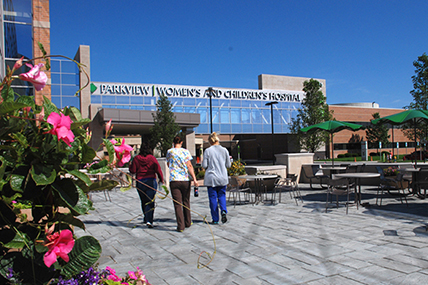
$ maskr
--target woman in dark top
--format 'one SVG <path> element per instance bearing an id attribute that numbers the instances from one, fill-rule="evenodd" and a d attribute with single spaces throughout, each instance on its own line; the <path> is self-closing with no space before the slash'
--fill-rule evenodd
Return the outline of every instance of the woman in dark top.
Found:
<path id="1" fill-rule="evenodd" d="M 147 146 L 142 146 L 139 154 L 134 158 L 129 167 L 130 173 L 136 174 L 136 179 L 140 182 L 137 182 L 137 190 L 140 197 L 142 210 L 144 214 L 144 223 L 146 223 L 149 228 L 153 228 L 153 222 L 155 203 L 154 203 L 157 186 L 156 174 L 160 182 L 164 183 L 164 178 L 159 164 L 157 160 L 153 155 L 152 150 Z"/>

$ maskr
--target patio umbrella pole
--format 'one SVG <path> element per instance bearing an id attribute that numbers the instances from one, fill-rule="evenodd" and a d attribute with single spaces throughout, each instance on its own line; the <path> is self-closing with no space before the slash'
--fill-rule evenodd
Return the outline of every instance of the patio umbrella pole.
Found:
<path id="1" fill-rule="evenodd" d="M 333 133 L 331 133 L 331 140 L 332 150 L 331 155 L 332 153 L 332 164 L 334 167 L 334 148 L 333 137 Z"/>

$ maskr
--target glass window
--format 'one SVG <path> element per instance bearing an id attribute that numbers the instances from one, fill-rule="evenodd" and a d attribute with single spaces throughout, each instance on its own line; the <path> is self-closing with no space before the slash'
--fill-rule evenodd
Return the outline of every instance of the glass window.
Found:
<path id="1" fill-rule="evenodd" d="M 132 105 L 137 104 L 143 104 L 144 102 L 144 98 L 140 96 L 131 96 L 130 101 Z"/>
<path id="2" fill-rule="evenodd" d="M 50 60 L 51 68 L 51 73 L 57 72 L 58 74 L 60 71 L 60 60 L 56 60 L 51 58 Z"/>
<path id="3" fill-rule="evenodd" d="M 26 25 L 10 23 L 5 23 L 5 54 L 7 58 L 19 58 L 23 56 L 26 58 L 31 59 L 32 57 L 32 25 Z"/>
<path id="4" fill-rule="evenodd" d="M 61 63 L 61 72 L 64 73 L 71 73 L 76 74 L 80 71 L 79 70 L 76 63 L 73 62 L 68 60 L 62 60 Z"/>
<path id="5" fill-rule="evenodd" d="M 231 125 L 229 124 L 221 124 L 220 132 L 223 134 L 230 133 L 231 133 Z"/>
<path id="6" fill-rule="evenodd" d="M 157 101 L 156 103 L 156 98 L 154 97 L 143 97 L 144 104 L 153 105 L 153 106 L 156 105 Z"/>
<path id="7" fill-rule="evenodd" d="M 241 123 L 241 110 L 239 109 L 230 109 L 231 119 L 231 123 L 237 124 Z"/>
<path id="8" fill-rule="evenodd" d="M 69 84 L 78 85 L 79 83 L 79 78 L 77 74 L 62 74 L 61 77 L 61 83 L 64 84 Z"/>
<path id="9" fill-rule="evenodd" d="M 221 107 L 223 108 L 224 107 L 229 107 L 230 105 L 230 100 L 226 100 L 222 99 L 224 100 L 218 100 L 221 102 L 219 102 Z"/>
<path id="10" fill-rule="evenodd" d="M 184 112 L 187 113 L 195 113 L 195 109 L 197 108 L 194 107 L 184 107 Z"/>
<path id="11" fill-rule="evenodd" d="M 243 123 L 247 124 L 251 123 L 251 109 L 241 109 L 241 123 Z"/>
<path id="12" fill-rule="evenodd" d="M 173 112 L 175 112 L 182 113 L 183 111 L 183 107 L 179 106 L 177 106 L 173 108 Z"/>
<path id="13" fill-rule="evenodd" d="M 209 106 L 209 101 L 206 99 L 196 99 L 196 105 L 200 107 L 205 106 Z"/>
<path id="14" fill-rule="evenodd" d="M 243 133 L 252 133 L 252 124 L 244 124 L 242 125 L 243 131 Z"/>
<path id="15" fill-rule="evenodd" d="M 262 124 L 253 124 L 253 132 L 256 133 L 262 133 L 263 131 Z"/>
<path id="16" fill-rule="evenodd" d="M 202 134 L 200 133 L 205 133 L 205 134 L 209 133 L 209 125 L 207 124 L 201 124 L 196 128 L 196 132 Z"/>
<path id="17" fill-rule="evenodd" d="M 242 125 L 240 124 L 234 124 L 230 125 L 232 126 L 232 133 L 242 133 Z"/>
<path id="18" fill-rule="evenodd" d="M 241 101 L 242 107 L 251 107 L 251 101 L 249 100 L 243 100 Z"/>
<path id="19" fill-rule="evenodd" d="M 262 113 L 260 111 L 256 109 L 252 109 L 251 112 L 251 123 L 261 123 L 262 121 Z"/>
<path id="20" fill-rule="evenodd" d="M 183 104 L 186 106 L 195 106 L 195 104 L 196 100 L 193 98 L 184 98 L 183 100 Z"/>
<path id="21" fill-rule="evenodd" d="M 72 86 L 66 85 L 62 85 L 62 95 L 74 96 L 78 90 L 79 89 L 78 86 Z"/>
<path id="22" fill-rule="evenodd" d="M 51 80 L 52 84 L 61 84 L 60 74 L 55 73 L 51 73 Z"/>
<path id="23" fill-rule="evenodd" d="M 101 96 L 99 95 L 91 95 L 91 103 L 96 104 L 101 104 Z"/>
<path id="24" fill-rule="evenodd" d="M 115 96 L 111 96 L 105 95 L 103 97 L 102 95 L 102 100 L 103 104 L 114 104 L 116 103 L 115 98 Z"/>
<path id="25" fill-rule="evenodd" d="M 117 104 L 129 104 L 130 100 L 130 97 L 128 96 L 117 96 L 116 100 L 117 102 Z"/>
<path id="26" fill-rule="evenodd" d="M 212 99 L 212 106 L 220 106 L 221 105 L 220 102 L 222 100 L 216 99 Z M 208 103 L 209 105 L 209 102 Z"/>
<path id="27" fill-rule="evenodd" d="M 169 99 L 174 106 L 182 106 L 183 104 L 183 99 L 181 98 L 173 98 L 169 97 Z"/>
<path id="28" fill-rule="evenodd" d="M 12 85 L 13 88 L 15 93 L 22 96 L 30 96 L 34 95 L 33 93 L 33 89 L 32 87 L 30 88 L 19 86 L 14 86 Z"/>
<path id="29" fill-rule="evenodd" d="M 52 84 L 51 87 L 51 94 L 52 96 L 57 95 L 61 95 L 60 85 Z"/>
<path id="30" fill-rule="evenodd" d="M 206 109 L 198 108 L 196 112 L 200 114 L 200 123 L 208 123 L 208 113 Z"/>
<path id="31" fill-rule="evenodd" d="M 212 117 L 213 123 L 219 123 L 220 118 L 218 117 L 220 117 L 219 114 L 219 109 L 217 108 L 212 108 Z"/>
<path id="32" fill-rule="evenodd" d="M 221 109 L 220 114 L 220 120 L 222 124 L 229 123 L 230 123 L 230 114 L 229 109 Z"/>
<path id="33" fill-rule="evenodd" d="M 235 107 L 241 107 L 241 100 L 230 100 L 230 106 Z"/>
<path id="34" fill-rule="evenodd" d="M 73 106 L 77 108 L 80 108 L 80 104 L 79 97 L 76 97 L 62 96 L 62 106 L 58 107 L 61 108 L 62 108 L 66 106 Z"/>
<path id="35" fill-rule="evenodd" d="M 57 107 L 61 105 L 61 97 L 59 96 L 53 96 L 52 94 L 51 98 L 51 102 L 57 106 Z"/>
<path id="36" fill-rule="evenodd" d="M 32 0 L 4 0 L 3 2 L 4 16 L 4 20 L 12 21 L 23 22 L 31 24 L 32 22 Z"/>
<path id="37" fill-rule="evenodd" d="M 262 109 L 261 111 L 263 115 L 262 114 L 263 118 L 262 119 L 262 123 L 267 124 L 271 124 L 271 114 L 270 110 Z"/>

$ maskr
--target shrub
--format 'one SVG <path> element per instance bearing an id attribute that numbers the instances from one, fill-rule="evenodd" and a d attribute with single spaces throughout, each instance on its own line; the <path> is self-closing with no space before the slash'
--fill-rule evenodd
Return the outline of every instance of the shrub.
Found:
<path id="1" fill-rule="evenodd" d="M 228 173 L 229 176 L 233 176 L 244 175 L 246 174 L 245 169 L 245 163 L 243 162 L 240 159 L 238 160 L 233 161 L 231 167 L 227 169 Z"/>

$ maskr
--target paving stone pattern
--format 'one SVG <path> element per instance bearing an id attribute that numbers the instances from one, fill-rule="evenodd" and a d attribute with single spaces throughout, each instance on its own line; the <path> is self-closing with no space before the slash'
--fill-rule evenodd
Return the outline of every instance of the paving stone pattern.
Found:
<path id="1" fill-rule="evenodd" d="M 342 200 L 338 209 L 334 203 L 325 212 L 325 189 L 312 190 L 306 185 L 300 185 L 304 202 L 297 205 L 286 193 L 282 193 L 282 201 L 273 205 L 269 202 L 254 205 L 250 204 L 236 205 L 228 202 L 228 223 L 218 225 L 207 225 L 203 220 L 211 221 L 206 189 L 200 186 L 199 197 L 191 197 L 193 225 L 183 232 L 177 232 L 173 205 L 170 199 L 156 199 L 155 226 L 152 230 L 144 226 L 139 197 L 135 189 L 123 192 L 116 189 L 110 192 L 111 202 L 107 200 L 102 192 L 91 194 L 95 209 L 82 218 L 86 226 L 86 233 L 81 230 L 75 231 L 78 236 L 89 234 L 97 238 L 104 249 L 99 262 L 100 268 L 113 267 L 122 276 L 139 266 L 152 284 L 312 284 L 428 284 L 428 262 L 427 201 L 414 197 L 408 197 L 408 207 L 395 197 L 385 195 L 382 208 L 375 205 L 375 189 L 363 187 L 363 203 L 370 203 L 363 207 L 350 206 L 348 216 Z"/>

